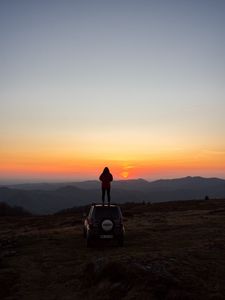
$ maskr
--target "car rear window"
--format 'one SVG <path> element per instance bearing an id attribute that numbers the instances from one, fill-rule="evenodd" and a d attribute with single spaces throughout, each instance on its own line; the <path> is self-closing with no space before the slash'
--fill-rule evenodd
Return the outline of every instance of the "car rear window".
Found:
<path id="1" fill-rule="evenodd" d="M 121 217 L 120 213 L 120 209 L 119 211 L 118 207 L 110 207 L 104 206 L 106 207 L 96 207 L 95 210 L 95 217 L 96 219 L 109 218 L 117 219 Z"/>

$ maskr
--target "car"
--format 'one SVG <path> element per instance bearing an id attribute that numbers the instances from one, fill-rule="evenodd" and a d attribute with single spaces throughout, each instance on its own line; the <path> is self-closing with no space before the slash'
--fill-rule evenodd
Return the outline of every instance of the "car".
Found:
<path id="1" fill-rule="evenodd" d="M 117 205 L 112 205 L 92 204 L 90 208 L 89 213 L 84 221 L 83 233 L 86 240 L 87 247 L 91 247 L 95 241 L 100 240 L 116 240 L 119 246 L 123 246 L 124 242 L 124 238 L 125 232 L 122 215 L 120 207 Z"/>

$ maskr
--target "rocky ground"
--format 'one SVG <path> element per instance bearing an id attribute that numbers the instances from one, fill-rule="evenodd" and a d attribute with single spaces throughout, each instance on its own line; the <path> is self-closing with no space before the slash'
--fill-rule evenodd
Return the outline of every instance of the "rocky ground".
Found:
<path id="1" fill-rule="evenodd" d="M 126 231 L 126 238 L 125 245 L 121 248 L 111 242 L 100 243 L 93 248 L 86 248 L 85 240 L 82 236 L 82 212 L 77 212 L 50 216 L 22 217 L 0 217 L 0 300 L 30 300 L 115 299 L 168 299 L 172 300 L 209 299 L 214 300 L 225 299 L 225 200 L 200 201 L 175 202 L 156 204 L 129 204 L 122 206 Z"/>

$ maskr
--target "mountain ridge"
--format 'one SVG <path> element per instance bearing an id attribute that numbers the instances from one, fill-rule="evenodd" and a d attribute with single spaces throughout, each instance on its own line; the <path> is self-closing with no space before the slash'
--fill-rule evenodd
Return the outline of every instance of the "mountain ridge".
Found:
<path id="1" fill-rule="evenodd" d="M 161 179 L 150 182 L 143 179 L 121 180 L 112 182 L 112 201 L 118 203 L 134 202 L 138 203 L 143 202 L 161 202 L 185 200 L 204 199 L 205 197 L 212 198 L 225 198 L 225 180 L 218 178 L 208 178 L 197 176 L 194 177 L 188 176 L 186 177 L 171 179 Z M 99 181 L 83 181 L 85 182 L 60 183 L 48 184 L 48 190 L 45 183 L 45 188 L 41 189 L 41 184 L 31 184 L 19 186 L 0 186 L 0 202 L 4 202 L 10 205 L 16 206 L 20 206 L 34 214 L 43 214 L 54 213 L 60 210 L 76 206 L 88 205 L 93 202 L 101 202 L 101 186 Z"/>
<path id="2" fill-rule="evenodd" d="M 99 180 L 86 180 L 82 181 L 73 181 L 51 182 L 23 183 L 13 184 L 0 184 L 0 188 L 3 187 L 13 188 L 25 190 L 35 190 L 33 189 L 50 190 L 57 189 L 61 187 L 67 186 L 71 186 L 82 187 L 86 189 L 92 189 L 93 187 L 98 188 L 99 186 Z M 135 184 L 137 183 L 145 185 L 163 183 L 169 183 L 196 180 L 205 180 L 203 181 L 209 180 L 225 182 L 225 179 L 220 178 L 216 177 L 212 177 L 192 176 L 184 176 L 186 177 L 182 177 L 167 179 L 157 179 L 152 181 L 141 178 L 134 179 L 130 179 L 114 180 L 112 184 L 114 185 L 118 185 L 122 184 L 124 186 L 131 183 Z"/>

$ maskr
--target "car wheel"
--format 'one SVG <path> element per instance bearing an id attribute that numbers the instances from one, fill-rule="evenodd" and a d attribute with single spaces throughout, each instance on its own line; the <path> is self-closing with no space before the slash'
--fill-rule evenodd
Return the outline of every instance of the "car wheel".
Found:
<path id="1" fill-rule="evenodd" d="M 93 241 L 94 243 L 93 239 L 93 237 L 92 239 L 88 233 L 86 233 L 86 244 L 88 248 L 89 248 L 93 246 Z"/>
<path id="2" fill-rule="evenodd" d="M 87 235 L 85 227 L 83 229 L 83 236 L 85 239 Z"/>
<path id="3" fill-rule="evenodd" d="M 92 245 L 92 240 L 89 238 L 87 238 L 86 241 L 87 248 L 88 248 L 92 247 L 93 243 Z"/>
<path id="4" fill-rule="evenodd" d="M 118 246 L 123 247 L 124 245 L 124 238 L 122 237 L 118 239 Z"/>

